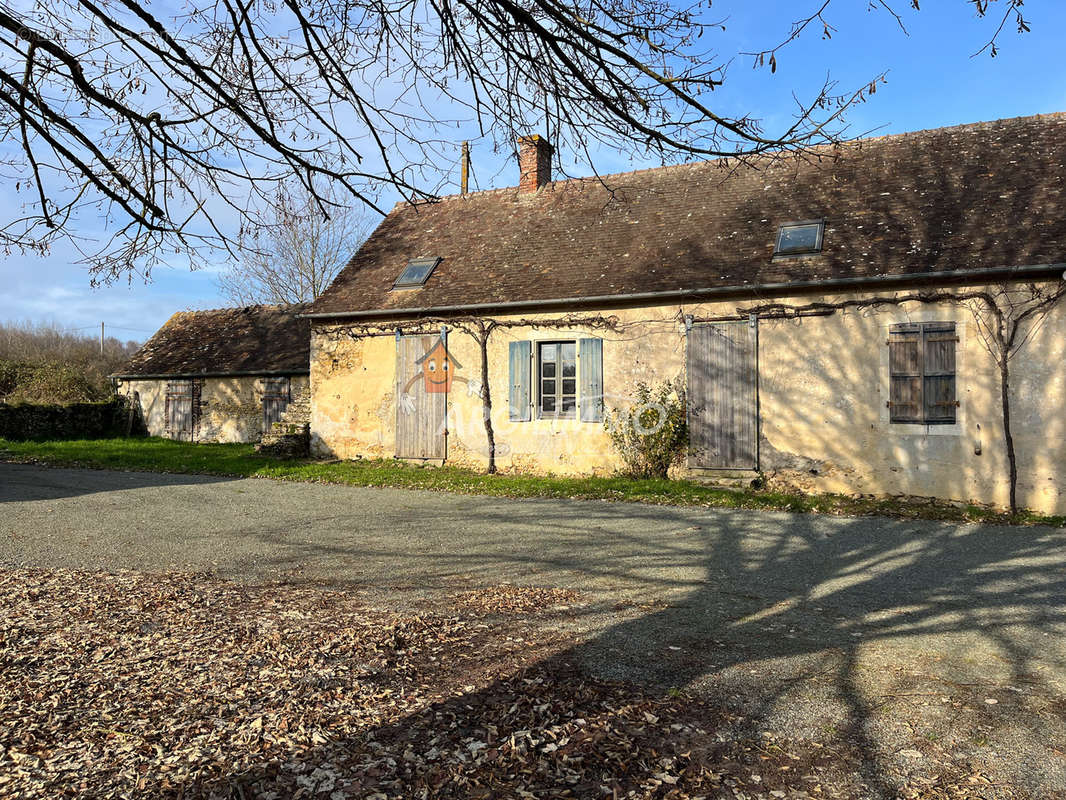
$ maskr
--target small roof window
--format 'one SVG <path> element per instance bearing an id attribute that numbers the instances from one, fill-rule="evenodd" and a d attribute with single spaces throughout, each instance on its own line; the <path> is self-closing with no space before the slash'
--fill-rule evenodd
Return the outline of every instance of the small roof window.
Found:
<path id="1" fill-rule="evenodd" d="M 824 220 L 810 220 L 801 222 L 793 222 L 782 224 L 779 229 L 774 254 L 776 256 L 787 256 L 817 253 L 821 251 L 824 229 Z"/>
<path id="2" fill-rule="evenodd" d="M 422 286 L 427 280 L 442 259 L 439 257 L 411 259 L 394 283 L 393 288 L 412 288 Z"/>

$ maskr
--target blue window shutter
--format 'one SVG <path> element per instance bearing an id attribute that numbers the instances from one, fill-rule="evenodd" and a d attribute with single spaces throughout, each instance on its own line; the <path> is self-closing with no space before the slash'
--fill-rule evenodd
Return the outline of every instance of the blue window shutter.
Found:
<path id="1" fill-rule="evenodd" d="M 602 338 L 584 338 L 579 340 L 579 354 L 580 388 L 579 396 L 580 418 L 582 422 L 603 422 L 603 393 Z"/>
<path id="2" fill-rule="evenodd" d="M 509 342 L 509 420 L 514 421 L 529 421 L 531 417 L 530 393 L 531 389 L 531 342 L 526 341 Z"/>

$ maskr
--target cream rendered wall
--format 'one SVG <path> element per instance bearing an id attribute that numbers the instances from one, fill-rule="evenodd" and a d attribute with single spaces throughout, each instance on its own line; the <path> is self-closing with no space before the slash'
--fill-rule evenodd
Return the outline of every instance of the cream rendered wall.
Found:
<path id="1" fill-rule="evenodd" d="M 263 434 L 262 416 L 263 379 L 249 376 L 201 378 L 200 424 L 196 442 L 256 442 Z M 137 394 L 149 434 L 153 436 L 166 436 L 165 403 L 167 380 L 137 380 L 121 382 L 119 393 L 128 396 Z M 309 388 L 309 377 L 300 375 L 289 378 L 292 396 Z"/>
<path id="2" fill-rule="evenodd" d="M 917 495 L 1006 506 L 1008 493 L 997 367 L 982 343 L 972 312 L 961 304 L 909 304 L 793 320 L 759 320 L 760 467 L 775 484 L 804 490 Z M 608 474 L 618 466 L 602 425 L 572 420 L 508 421 L 508 342 L 603 337 L 604 385 L 608 407 L 625 405 L 637 379 L 653 383 L 685 376 L 684 316 L 709 317 L 729 315 L 751 303 L 731 302 L 596 312 L 589 315 L 616 317 L 625 329 L 619 332 L 517 328 L 499 328 L 489 341 L 489 363 L 498 467 L 502 470 L 586 474 Z M 312 445 L 316 453 L 341 458 L 394 456 L 395 449 L 395 342 L 392 334 L 354 340 L 338 328 L 318 323 L 312 330 Z M 1066 434 L 1062 405 L 1066 382 L 1066 308 L 1060 306 L 1036 329 L 1024 352 L 1013 359 L 1012 408 L 1020 477 L 1019 503 L 1043 512 L 1066 513 L 1061 475 L 1066 467 Z M 892 425 L 888 421 L 887 329 L 896 322 L 955 321 L 960 339 L 957 351 L 957 396 L 961 402 L 955 426 Z M 483 467 L 487 460 L 480 399 L 459 382 L 449 396 L 448 462 Z M 475 340 L 454 328 L 449 334 L 449 349 L 462 365 L 455 375 L 472 381 L 480 378 L 480 356 Z M 780 300 L 794 305 L 812 302 L 809 297 Z"/>
<path id="3" fill-rule="evenodd" d="M 118 383 L 117 390 L 120 395 L 130 398 L 132 403 L 139 404 L 140 410 L 150 436 L 164 436 L 166 427 L 165 406 L 166 381 L 148 380 L 125 380 Z"/>

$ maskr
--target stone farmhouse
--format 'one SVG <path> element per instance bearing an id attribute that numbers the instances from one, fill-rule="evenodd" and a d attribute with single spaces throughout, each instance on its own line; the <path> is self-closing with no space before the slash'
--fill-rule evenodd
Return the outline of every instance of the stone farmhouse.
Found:
<path id="1" fill-rule="evenodd" d="M 276 423 L 294 398 L 308 389 L 309 322 L 299 316 L 304 306 L 253 306 L 242 308 L 176 313 L 133 357 L 121 374 L 113 375 L 119 393 L 130 397 L 140 410 L 150 435 L 196 442 L 256 442 Z"/>
<path id="2" fill-rule="evenodd" d="M 1005 506 L 1010 497 L 1003 396 L 1016 452 L 1018 503 L 1045 512 L 1066 513 L 1065 304 L 1055 304 L 1066 267 L 1066 114 L 985 123 L 863 140 L 802 154 L 687 164 L 586 179 L 551 180 L 552 148 L 541 136 L 521 140 L 518 186 L 396 206 L 322 296 L 302 314 L 310 323 L 311 438 L 314 453 L 335 458 L 383 457 L 576 475 L 609 473 L 619 465 L 603 422 L 613 408 L 626 406 L 638 382 L 671 382 L 687 394 L 691 447 L 684 473 L 765 477 L 773 483 L 812 490 L 929 496 Z M 257 407 L 255 384 L 278 372 L 297 380 L 296 343 L 291 364 L 272 361 L 275 346 L 266 339 L 253 366 L 225 356 L 225 370 L 204 359 L 161 358 L 129 385 L 150 401 L 156 431 L 165 423 L 164 387 L 217 374 L 249 412 Z M 220 437 L 257 427 L 224 422 L 205 409 L 199 429 Z M 193 347 L 192 316 L 167 323 Z M 200 402 L 220 395 L 204 383 Z"/>

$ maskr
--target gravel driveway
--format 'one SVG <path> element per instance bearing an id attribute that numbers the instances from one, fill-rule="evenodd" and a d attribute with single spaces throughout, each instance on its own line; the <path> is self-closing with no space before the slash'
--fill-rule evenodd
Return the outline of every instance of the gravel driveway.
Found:
<path id="1" fill-rule="evenodd" d="M 570 657 L 600 674 L 699 692 L 731 706 L 754 726 L 787 726 L 791 732 L 838 730 L 871 752 L 870 783 L 877 783 L 877 760 L 928 757 L 913 741 L 1001 763 L 1005 778 L 1039 792 L 1066 786 L 1066 535 L 1058 530 L 552 500 L 508 500 L 419 492 L 191 476 L 63 470 L 0 463 L 0 564 L 106 570 L 192 568 L 246 581 L 280 580 L 322 582 L 363 592 L 372 603 L 419 604 L 471 587 L 507 582 L 577 588 L 586 599 L 575 615 L 558 623 L 579 636 Z"/>

